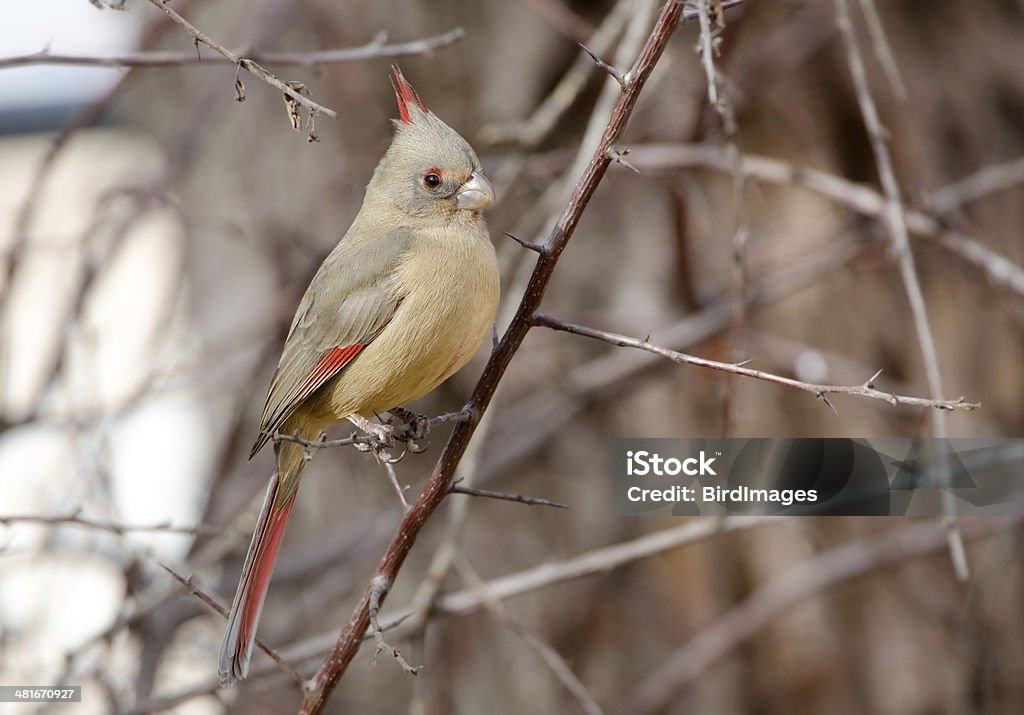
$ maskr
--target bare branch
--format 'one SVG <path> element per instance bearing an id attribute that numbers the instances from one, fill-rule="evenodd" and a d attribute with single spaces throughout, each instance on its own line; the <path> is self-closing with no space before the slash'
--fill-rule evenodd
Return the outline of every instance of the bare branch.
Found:
<path id="1" fill-rule="evenodd" d="M 193 25 L 167 4 L 166 0 L 148 0 L 154 5 L 160 9 L 174 22 L 180 26 L 197 41 L 209 47 L 230 62 L 244 69 L 262 81 L 276 88 L 313 113 L 322 113 L 333 118 L 337 116 L 336 112 L 313 101 L 273 75 L 254 60 L 237 55 L 212 39 Z"/>
<path id="2" fill-rule="evenodd" d="M 454 483 L 450 488 L 448 492 L 515 502 L 530 505 L 538 505 L 549 506 L 564 509 L 569 509 L 567 505 L 542 498 L 530 497 L 526 496 L 464 486 Z"/>
<path id="3" fill-rule="evenodd" d="M 212 597 L 200 589 L 194 584 L 191 576 L 185 577 L 181 575 L 164 563 L 158 562 L 160 566 L 187 589 L 190 593 L 222 617 L 226 619 L 229 615 L 228 610 L 222 606 Z M 271 648 L 257 638 L 256 645 L 263 651 L 304 691 L 306 690 L 306 683 L 299 673 Z"/>
<path id="4" fill-rule="evenodd" d="M 427 54 L 437 49 L 449 46 L 465 37 L 465 30 L 459 27 L 445 33 L 413 41 L 398 43 L 387 43 L 385 33 L 381 33 L 370 42 L 358 47 L 305 52 L 254 52 L 246 54 L 246 59 L 256 63 L 271 65 L 313 67 L 376 58 L 392 58 Z M 0 68 L 27 65 L 78 65 L 125 68 L 183 66 L 181 65 L 222 66 L 227 63 L 238 64 L 237 60 L 222 53 L 204 58 L 192 52 L 157 51 L 133 53 L 113 56 L 93 56 L 51 53 L 47 49 L 38 52 L 12 57 L 0 58 Z"/>
<path id="5" fill-rule="evenodd" d="M 942 549 L 947 543 L 945 523 L 929 519 L 924 523 L 888 532 L 877 538 L 858 541 L 833 548 L 803 562 L 758 588 L 742 602 L 695 635 L 680 649 L 661 660 L 662 664 L 643 681 L 626 701 L 621 711 L 633 715 L 648 715 L 660 711 L 680 688 L 694 681 L 712 665 L 756 633 L 775 616 L 809 597 L 866 573 Z M 1021 517 L 1008 518 L 981 518 L 964 520 L 963 531 L 968 538 L 982 538 L 1020 526 Z"/>
<path id="6" fill-rule="evenodd" d="M 534 325 L 592 338 L 617 346 L 636 348 L 659 355 L 677 363 L 705 367 L 727 373 L 752 378 L 799 389 L 813 394 L 835 410 L 826 395 L 833 394 L 844 394 L 885 401 L 895 406 L 904 405 L 926 407 L 942 410 L 975 410 L 980 404 L 966 402 L 962 397 L 956 400 L 930 399 L 892 394 L 873 388 L 873 382 L 879 373 L 866 381 L 863 385 L 847 386 L 814 384 L 745 367 L 745 363 L 724 363 L 671 350 L 652 344 L 648 341 L 563 321 L 539 311 L 533 318 Z"/>
<path id="7" fill-rule="evenodd" d="M 838 25 L 846 48 L 847 58 L 861 112 L 869 137 L 886 199 L 886 223 L 909 303 L 932 398 L 937 401 L 942 400 L 943 390 L 942 379 L 933 335 L 909 240 L 905 213 L 899 188 L 886 140 L 886 131 L 883 127 L 870 91 L 859 47 L 857 43 L 850 16 L 848 0 L 835 0 Z M 957 528 L 952 494 L 944 488 L 940 493 L 949 535 L 950 554 L 959 580 L 966 581 L 969 573 L 962 539 Z M 934 436 L 944 440 L 948 435 L 945 416 L 940 410 L 931 414 Z M 948 474 L 940 482 L 948 486 Z"/>
<path id="8" fill-rule="evenodd" d="M 502 602 L 491 594 L 486 584 L 465 560 L 460 558 L 456 562 L 456 567 L 470 588 L 479 594 L 487 609 L 497 621 L 517 634 L 532 648 L 536 651 L 562 684 L 576 700 L 582 710 L 589 715 L 602 715 L 603 712 L 596 701 L 565 660 L 525 619 L 509 610 Z"/>
<path id="9" fill-rule="evenodd" d="M 859 0 L 861 11 L 865 18 L 875 53 L 897 98 L 901 101 L 907 101 L 907 92 L 880 17 L 875 0 Z"/>
<path id="10" fill-rule="evenodd" d="M 189 535 L 212 534 L 218 533 L 218 530 L 200 526 L 173 526 L 170 521 L 147 525 L 134 525 L 90 518 L 81 515 L 81 507 L 67 514 L 54 516 L 46 515 L 0 515 L 0 523 L 8 526 L 18 523 L 31 523 L 58 526 L 68 525 L 110 532 L 119 536 L 135 532 L 152 532 L 185 534 Z"/>
<path id="11" fill-rule="evenodd" d="M 983 197 L 1024 183 L 1024 158 L 1018 158 L 1007 162 L 988 166 L 931 193 L 927 198 L 927 203 L 931 210 L 940 215 L 949 213 L 961 207 L 965 204 Z"/>

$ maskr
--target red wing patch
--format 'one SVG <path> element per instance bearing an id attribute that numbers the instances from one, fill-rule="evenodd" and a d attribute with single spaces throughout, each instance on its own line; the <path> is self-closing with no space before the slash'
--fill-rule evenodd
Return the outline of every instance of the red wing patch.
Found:
<path id="1" fill-rule="evenodd" d="M 305 379 L 292 388 L 266 421 L 250 453 L 250 459 L 283 424 L 296 407 L 337 374 L 365 348 L 367 343 L 363 343 L 331 348 L 322 355 Z"/>
<path id="2" fill-rule="evenodd" d="M 357 355 L 365 348 L 366 344 L 353 344 L 348 346 L 331 348 L 319 359 L 305 379 L 293 389 L 284 403 L 297 406 L 331 378 L 337 374 Z"/>

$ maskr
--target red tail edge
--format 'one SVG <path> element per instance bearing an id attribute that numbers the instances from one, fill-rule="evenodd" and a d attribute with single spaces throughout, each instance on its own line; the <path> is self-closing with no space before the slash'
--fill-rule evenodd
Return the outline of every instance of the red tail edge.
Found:
<path id="1" fill-rule="evenodd" d="M 256 630 L 289 515 L 294 502 L 294 496 L 284 505 L 275 505 L 279 481 L 276 473 L 270 483 L 258 524 L 252 538 L 230 614 L 219 657 L 219 676 L 222 684 L 230 684 L 246 676 L 255 640 Z"/>

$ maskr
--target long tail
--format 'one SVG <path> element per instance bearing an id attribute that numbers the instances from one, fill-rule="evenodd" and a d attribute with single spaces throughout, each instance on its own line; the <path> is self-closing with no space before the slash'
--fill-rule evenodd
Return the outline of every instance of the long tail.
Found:
<path id="1" fill-rule="evenodd" d="M 294 443 L 280 441 L 277 445 L 277 468 L 270 481 L 259 519 L 250 544 L 232 606 L 219 656 L 219 676 L 221 683 L 227 685 L 246 677 L 256 636 L 256 630 L 288 518 L 294 502 L 306 457 L 304 447 Z M 291 418 L 282 431 L 306 439 L 315 439 L 320 430 L 301 418 Z"/>

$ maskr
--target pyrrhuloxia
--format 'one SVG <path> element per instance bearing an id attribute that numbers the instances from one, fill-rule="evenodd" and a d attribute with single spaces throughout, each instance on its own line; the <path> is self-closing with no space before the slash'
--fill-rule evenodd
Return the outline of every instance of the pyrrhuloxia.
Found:
<path id="1" fill-rule="evenodd" d="M 271 384 L 252 456 L 277 432 L 315 441 L 326 426 L 349 419 L 365 429 L 379 433 L 382 426 L 367 419 L 425 395 L 463 366 L 478 349 L 494 321 L 499 295 L 499 277 L 495 253 L 481 212 L 495 199 L 493 191 L 470 144 L 427 109 L 396 66 L 392 78 L 401 117 L 394 138 L 368 184 L 361 209 L 349 229 L 318 270 L 297 309 Z M 225 684 L 246 676 L 260 614 L 278 551 L 306 459 L 303 445 L 281 440 L 275 444 L 277 462 L 237 588 L 219 658 L 219 675 Z"/>

